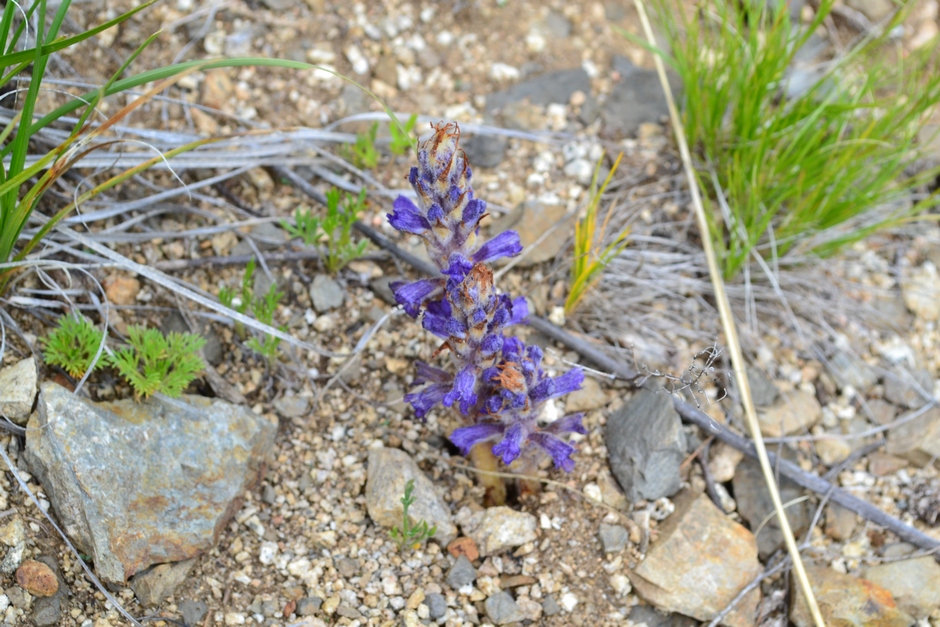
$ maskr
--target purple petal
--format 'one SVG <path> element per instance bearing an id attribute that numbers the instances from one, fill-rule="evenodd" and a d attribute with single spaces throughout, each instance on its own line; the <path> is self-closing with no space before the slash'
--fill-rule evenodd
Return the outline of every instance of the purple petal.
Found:
<path id="1" fill-rule="evenodd" d="M 550 378 L 546 378 L 541 381 L 529 391 L 529 398 L 533 405 L 539 404 L 552 397 L 555 387 L 554 381 Z"/>
<path id="2" fill-rule="evenodd" d="M 410 200 L 404 196 L 400 196 L 393 202 L 393 213 L 387 214 L 388 221 L 394 228 L 400 231 L 412 233 L 420 235 L 430 229 L 430 223 L 421 214 L 417 206 Z"/>
<path id="3" fill-rule="evenodd" d="M 509 465 L 521 454 L 521 448 L 526 435 L 525 430 L 520 423 L 515 423 L 506 431 L 503 439 L 493 447 L 493 453 L 501 457 L 504 464 Z"/>
<path id="4" fill-rule="evenodd" d="M 414 187 L 416 186 L 418 179 L 419 171 L 417 167 L 411 167 L 408 177 L 409 183 Z M 417 191 L 417 189 L 414 190 Z"/>
<path id="5" fill-rule="evenodd" d="M 580 389 L 584 379 L 584 374 L 582 368 L 574 368 L 564 374 L 554 378 L 554 391 L 551 397 L 556 398 L 562 396 Z"/>
<path id="6" fill-rule="evenodd" d="M 524 345 L 521 340 L 515 337 L 509 337 L 505 339 L 503 349 L 503 354 L 507 360 L 517 360 L 524 349 Z"/>
<path id="7" fill-rule="evenodd" d="M 422 325 L 427 330 L 441 338 L 446 339 L 453 337 L 461 338 L 465 336 L 465 330 L 460 322 L 454 318 L 438 316 L 432 314 L 426 311 L 422 319 Z"/>
<path id="8" fill-rule="evenodd" d="M 464 256 L 454 252 L 449 259 L 449 267 L 443 271 L 444 273 L 458 280 L 462 280 L 472 269 L 474 264 Z"/>
<path id="9" fill-rule="evenodd" d="M 479 250 L 473 255 L 473 261 L 477 263 L 485 263 L 503 257 L 511 257 L 519 254 L 523 250 L 518 233 L 510 230 L 502 232 L 481 246 Z"/>
<path id="10" fill-rule="evenodd" d="M 468 227 L 474 227 L 485 212 L 486 208 L 486 204 L 485 201 L 478 199 L 473 199 L 468 202 L 462 213 L 462 222 Z"/>
<path id="11" fill-rule="evenodd" d="M 544 355 L 543 351 L 540 347 L 536 345 L 531 346 L 527 347 L 526 352 L 528 358 L 536 365 L 540 364 L 542 360 Z"/>
<path id="12" fill-rule="evenodd" d="M 553 422 L 543 429 L 546 431 L 554 434 L 571 433 L 587 434 L 587 432 L 582 423 L 583 413 L 576 413 L 561 418 Z"/>
<path id="13" fill-rule="evenodd" d="M 471 450 L 475 445 L 492 439 L 502 434 L 504 427 L 498 424 L 479 424 L 470 426 L 459 428 L 452 433 L 449 438 L 452 443 L 460 449 L 463 455 L 469 455 Z"/>
<path id="14" fill-rule="evenodd" d="M 481 343 L 481 350 L 484 355 L 489 356 L 499 351 L 502 347 L 504 341 L 502 335 L 496 334 L 492 334 L 484 337 L 483 341 Z"/>
<path id="15" fill-rule="evenodd" d="M 427 219 L 429 223 L 435 223 L 439 222 L 443 219 L 445 214 L 443 210 L 439 204 L 435 203 L 428 210 L 427 215 Z"/>
<path id="16" fill-rule="evenodd" d="M 453 375 L 450 373 L 432 366 L 422 361 L 415 361 L 416 375 L 414 382 L 416 385 L 428 382 L 435 383 L 450 383 L 453 379 Z"/>
<path id="17" fill-rule="evenodd" d="M 448 407 L 459 401 L 461 412 L 466 414 L 470 407 L 476 403 L 477 397 L 475 391 L 476 379 L 474 366 L 471 365 L 463 369 L 456 375 L 453 388 L 443 396 L 443 404 Z"/>
<path id="18" fill-rule="evenodd" d="M 448 386 L 445 384 L 433 384 L 426 387 L 419 392 L 405 395 L 404 400 L 412 405 L 418 418 L 422 418 L 435 406 L 442 401 Z"/>
<path id="19" fill-rule="evenodd" d="M 440 289 L 442 281 L 439 279 L 427 279 L 409 283 L 398 282 L 390 284 L 396 300 L 412 318 L 417 317 L 422 303 L 436 291 Z"/>
<path id="20" fill-rule="evenodd" d="M 490 414 L 495 414 L 499 412 L 502 408 L 503 402 L 502 398 L 498 395 L 494 394 L 487 399 L 484 404 L 485 411 Z"/>
<path id="21" fill-rule="evenodd" d="M 575 452 L 575 448 L 550 434 L 542 432 L 533 434 L 529 437 L 533 442 L 545 450 L 551 456 L 556 467 L 560 468 L 566 472 L 571 472 L 575 466 L 574 462 L 570 456 Z"/>
<path id="22" fill-rule="evenodd" d="M 512 301 L 511 308 L 511 317 L 508 323 L 510 325 L 521 324 L 525 322 L 529 314 L 528 304 L 525 297 L 518 297 Z"/>
<path id="23" fill-rule="evenodd" d="M 449 302 L 443 298 L 426 303 L 426 312 L 432 315 L 443 317 L 451 317 L 452 313 L 452 309 Z"/>

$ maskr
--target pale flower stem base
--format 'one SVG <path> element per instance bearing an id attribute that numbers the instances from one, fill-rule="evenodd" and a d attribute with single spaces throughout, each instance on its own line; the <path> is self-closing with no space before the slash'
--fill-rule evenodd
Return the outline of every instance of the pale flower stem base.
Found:
<path id="1" fill-rule="evenodd" d="M 503 478 L 492 474 L 479 473 L 478 478 L 481 485 L 485 487 L 486 491 L 484 503 L 487 507 L 491 507 L 505 505 L 507 494 L 506 484 Z M 492 451 L 493 443 L 480 443 L 472 448 L 469 456 L 473 464 L 477 469 L 491 473 L 500 471 L 499 461 Z"/>

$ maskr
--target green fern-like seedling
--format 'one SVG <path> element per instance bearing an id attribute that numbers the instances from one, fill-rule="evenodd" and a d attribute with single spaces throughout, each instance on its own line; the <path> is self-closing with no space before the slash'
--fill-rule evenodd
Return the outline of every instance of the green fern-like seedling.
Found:
<path id="1" fill-rule="evenodd" d="M 283 295 L 273 283 L 263 298 L 254 298 L 251 303 L 252 313 L 262 323 L 272 326 L 277 306 Z M 272 364 L 277 358 L 280 338 L 265 334 L 260 340 L 256 337 L 249 339 L 247 343 L 248 347 L 264 356 Z M 279 326 L 279 330 L 286 331 L 286 326 Z"/>
<path id="2" fill-rule="evenodd" d="M 58 326 L 42 341 L 44 349 L 44 359 L 47 364 L 59 366 L 74 378 L 80 378 L 98 365 L 92 362 L 103 340 L 103 332 L 96 328 L 90 320 L 79 314 L 62 316 L 58 322 Z"/>
<path id="3" fill-rule="evenodd" d="M 361 133 L 357 133 L 355 143 L 351 145 L 344 145 L 341 150 L 344 157 L 352 161 L 356 167 L 366 169 L 373 169 L 377 167 L 379 159 L 379 153 L 375 146 L 378 128 L 378 123 L 376 122 L 371 125 L 369 130 Z"/>
<path id="4" fill-rule="evenodd" d="M 223 286 L 220 290 L 219 297 L 220 302 L 225 306 L 241 314 L 245 314 L 252 302 L 253 294 L 253 277 L 256 266 L 256 261 L 253 257 L 246 265 L 237 302 L 236 301 L 236 291 L 227 286 Z M 244 325 L 240 322 L 236 322 L 234 327 L 240 339 L 244 339 L 245 335 Z"/>
<path id="5" fill-rule="evenodd" d="M 429 526 L 425 520 L 414 523 L 409 515 L 409 510 L 417 498 L 413 496 L 414 486 L 414 479 L 410 479 L 406 484 L 403 497 L 400 501 L 403 507 L 402 520 L 402 525 L 391 529 L 389 533 L 390 537 L 398 546 L 400 551 L 407 547 L 415 550 L 435 534 L 437 530 L 436 526 Z"/>
<path id="6" fill-rule="evenodd" d="M 205 339 L 196 334 L 171 332 L 167 336 L 156 329 L 147 329 L 141 326 L 133 326 L 128 329 L 128 347 L 115 351 L 109 361 L 132 387 L 137 399 L 146 398 L 158 392 L 170 397 L 178 397 L 205 366 L 199 352 L 205 343 Z"/>
<path id="7" fill-rule="evenodd" d="M 326 193 L 327 207 L 326 215 L 322 217 L 315 217 L 308 211 L 296 210 L 295 215 L 295 226 L 283 221 L 282 225 L 292 236 L 302 238 L 307 246 L 323 243 L 326 247 L 325 266 L 330 273 L 335 273 L 352 261 L 362 256 L 369 242 L 364 239 L 355 244 L 352 240 L 352 230 L 356 221 L 365 208 L 366 191 L 364 187 L 357 196 L 352 196 L 333 188 Z"/>
<path id="8" fill-rule="evenodd" d="M 413 148 L 414 144 L 411 134 L 416 125 L 417 119 L 417 114 L 413 114 L 404 124 L 404 131 L 400 130 L 398 124 L 394 123 L 390 124 L 391 142 L 390 140 L 389 148 L 393 155 L 399 156 L 404 154 Z"/>

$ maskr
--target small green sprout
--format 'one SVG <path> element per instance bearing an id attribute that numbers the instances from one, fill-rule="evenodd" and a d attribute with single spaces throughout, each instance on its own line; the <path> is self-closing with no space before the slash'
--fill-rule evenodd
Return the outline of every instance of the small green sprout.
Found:
<path id="1" fill-rule="evenodd" d="M 256 261 L 253 257 L 246 265 L 245 273 L 242 279 L 241 289 L 239 295 L 239 301 L 235 303 L 236 291 L 224 285 L 220 290 L 219 295 L 220 302 L 225 306 L 241 314 L 245 314 L 252 302 L 253 292 L 253 276 L 256 266 Z M 236 332 L 240 338 L 244 339 L 245 335 L 244 327 L 242 323 L 236 321 L 235 326 Z"/>
<path id="2" fill-rule="evenodd" d="M 403 510 L 401 527 L 397 527 L 390 530 L 390 537 L 398 546 L 401 551 L 407 546 L 414 550 L 418 549 L 421 545 L 436 533 L 437 529 L 436 525 L 429 528 L 427 522 L 422 520 L 415 524 L 409 515 L 409 509 L 417 499 L 413 496 L 414 484 L 414 479 L 409 479 L 405 486 L 404 494 L 401 500 Z"/>
<path id="3" fill-rule="evenodd" d="M 137 399 L 146 398 L 157 392 L 173 397 L 178 397 L 205 366 L 199 352 L 206 340 L 197 334 L 171 332 L 167 336 L 157 329 L 148 329 L 141 326 L 128 327 L 128 347 L 115 351 L 108 361 L 130 383 Z"/>
<path id="4" fill-rule="evenodd" d="M 333 274 L 352 261 L 362 256 L 368 243 L 366 239 L 354 244 L 351 235 L 353 226 L 365 207 L 366 189 L 362 189 L 356 198 L 334 188 L 326 193 L 327 203 L 327 215 L 322 218 L 312 215 L 311 212 L 298 209 L 295 213 L 295 226 L 282 220 L 282 225 L 292 236 L 301 238 L 307 246 L 311 246 L 323 242 L 328 247 L 325 261 L 326 269 Z M 343 205 L 340 210 L 341 200 Z"/>
<path id="5" fill-rule="evenodd" d="M 400 130 L 398 123 L 392 123 L 389 128 L 391 135 L 391 139 L 389 148 L 393 155 L 399 156 L 405 154 L 415 146 L 411 134 L 416 125 L 417 119 L 417 114 L 412 114 L 404 124 L 404 131 Z"/>
<path id="6" fill-rule="evenodd" d="M 342 155 L 351 161 L 356 167 L 364 169 L 373 169 L 377 167 L 379 159 L 379 154 L 375 146 L 378 128 L 378 123 L 374 122 L 368 131 L 357 133 L 355 143 L 351 145 L 344 145 L 341 150 Z"/>
<path id="7" fill-rule="evenodd" d="M 87 318 L 79 314 L 69 314 L 61 317 L 58 322 L 58 326 L 42 342 L 44 346 L 44 359 L 47 364 L 59 366 L 74 378 L 80 378 L 98 365 L 93 360 L 98 351 L 103 339 L 103 333 Z"/>
<path id="8" fill-rule="evenodd" d="M 272 284 L 264 297 L 251 300 L 251 308 L 256 319 L 265 324 L 272 326 L 277 306 L 283 296 L 282 292 L 278 291 L 276 285 Z M 275 362 L 278 354 L 278 347 L 280 343 L 280 338 L 265 334 L 260 341 L 256 336 L 248 340 L 247 346 L 263 356 L 271 363 Z M 287 327 L 282 325 L 278 329 L 285 332 Z"/>

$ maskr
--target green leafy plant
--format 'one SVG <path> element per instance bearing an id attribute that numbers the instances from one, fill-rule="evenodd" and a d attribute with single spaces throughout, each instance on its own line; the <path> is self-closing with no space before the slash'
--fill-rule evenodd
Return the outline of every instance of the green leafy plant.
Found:
<path id="1" fill-rule="evenodd" d="M 220 302 L 227 307 L 241 314 L 245 314 L 251 305 L 253 298 L 253 277 L 256 266 L 256 261 L 253 257 L 246 265 L 245 272 L 242 278 L 240 292 L 236 293 L 237 292 L 228 286 L 224 286 L 220 289 L 219 296 Z M 235 325 L 236 332 L 241 339 L 244 339 L 245 335 L 244 325 L 236 320 Z M 238 299 L 236 302 L 236 295 Z"/>
<path id="2" fill-rule="evenodd" d="M 171 332 L 167 336 L 157 329 L 133 326 L 128 328 L 128 347 L 114 351 L 109 360 L 112 366 L 129 382 L 137 399 L 146 398 L 158 392 L 171 397 L 178 397 L 205 366 L 199 352 L 206 340 L 197 334 Z"/>
<path id="3" fill-rule="evenodd" d="M 44 350 L 44 359 L 47 364 L 58 366 L 74 378 L 80 378 L 99 364 L 94 361 L 105 335 L 89 319 L 79 314 L 69 314 L 59 318 L 58 325 L 42 342 Z"/>
<path id="4" fill-rule="evenodd" d="M 272 326 L 276 309 L 283 295 L 273 283 L 264 297 L 256 298 L 251 301 L 252 312 L 259 321 Z M 248 347 L 264 356 L 272 364 L 278 357 L 278 347 L 281 341 L 278 337 L 265 334 L 260 341 L 257 337 L 250 338 L 247 343 Z M 278 327 L 281 331 L 286 331 L 287 327 L 283 325 Z"/>
<path id="5" fill-rule="evenodd" d="M 603 156 L 597 163 L 590 188 L 588 205 L 584 216 L 575 226 L 574 251 L 574 259 L 571 270 L 570 286 L 564 307 L 566 315 L 572 313 L 577 307 L 585 295 L 600 279 L 601 274 L 608 264 L 627 244 L 625 239 L 629 233 L 629 228 L 624 228 L 611 242 L 604 246 L 606 230 L 613 211 L 611 206 L 603 222 L 598 230 L 597 214 L 601 198 L 609 185 L 623 157 L 622 152 L 617 158 L 603 183 L 598 187 L 599 174 Z"/>
<path id="6" fill-rule="evenodd" d="M 327 205 L 326 217 L 319 218 L 308 211 L 295 210 L 295 226 L 283 220 L 281 225 L 294 237 L 299 237 L 309 246 L 324 243 L 327 248 L 325 263 L 326 269 L 331 273 L 335 273 L 350 262 L 362 256 L 368 244 L 366 239 L 354 244 L 352 240 L 352 228 L 365 207 L 366 191 L 364 187 L 357 196 L 351 196 L 335 188 L 326 193 Z"/>
<path id="7" fill-rule="evenodd" d="M 220 289 L 219 298 L 220 302 L 227 307 L 236 311 L 241 314 L 245 314 L 250 310 L 257 320 L 271 326 L 279 303 L 283 296 L 274 283 L 270 286 L 267 293 L 262 297 L 254 297 L 254 274 L 257 266 L 256 261 L 253 257 L 246 265 L 245 272 L 242 278 L 239 292 L 225 285 Z M 265 357 L 270 363 L 277 359 L 280 338 L 266 335 L 261 339 L 254 337 L 248 339 L 247 346 Z M 241 339 L 245 339 L 245 331 L 243 323 L 235 322 L 235 330 Z M 279 330 L 286 331 L 286 326 L 280 326 Z"/>
<path id="8" fill-rule="evenodd" d="M 368 131 L 357 133 L 355 142 L 351 145 L 347 144 L 342 147 L 341 152 L 345 158 L 349 159 L 356 167 L 366 169 L 373 169 L 377 167 L 379 160 L 379 153 L 375 146 L 378 128 L 378 123 L 374 122 L 370 127 Z"/>
<path id="9" fill-rule="evenodd" d="M 705 194 L 712 238 L 719 252 L 725 276 L 731 278 L 756 253 L 770 259 L 790 253 L 828 255 L 874 231 L 910 218 L 937 203 L 935 194 L 911 203 L 911 192 L 937 177 L 938 167 L 911 175 L 909 167 L 920 157 L 917 134 L 940 101 L 940 68 L 935 41 L 905 55 L 891 49 L 890 33 L 902 22 L 911 4 L 907 3 L 888 23 L 827 63 L 827 73 L 808 79 L 802 87 L 791 73 L 795 56 L 831 13 L 834 0 L 821 0 L 811 24 L 799 26 L 791 21 L 786 3 L 705 1 L 692 13 L 678 0 L 654 0 L 659 24 L 671 53 L 658 52 L 672 65 L 682 82 L 683 123 L 698 161 L 695 167 Z"/>
<path id="10" fill-rule="evenodd" d="M 402 520 L 402 525 L 391 529 L 389 533 L 391 538 L 398 546 L 400 551 L 409 546 L 413 550 L 418 548 L 436 533 L 438 527 L 434 526 L 429 527 L 426 521 L 422 520 L 415 524 L 409 514 L 409 509 L 415 502 L 417 498 L 413 496 L 414 486 L 414 479 L 410 479 L 406 483 L 403 496 L 400 501 L 403 507 Z"/>
<path id="11" fill-rule="evenodd" d="M 404 124 L 402 129 L 399 125 L 393 122 L 389 127 L 391 138 L 389 148 L 393 155 L 398 156 L 402 155 L 411 150 L 414 146 L 414 140 L 411 135 L 416 125 L 417 119 L 417 114 L 412 114 Z"/>

